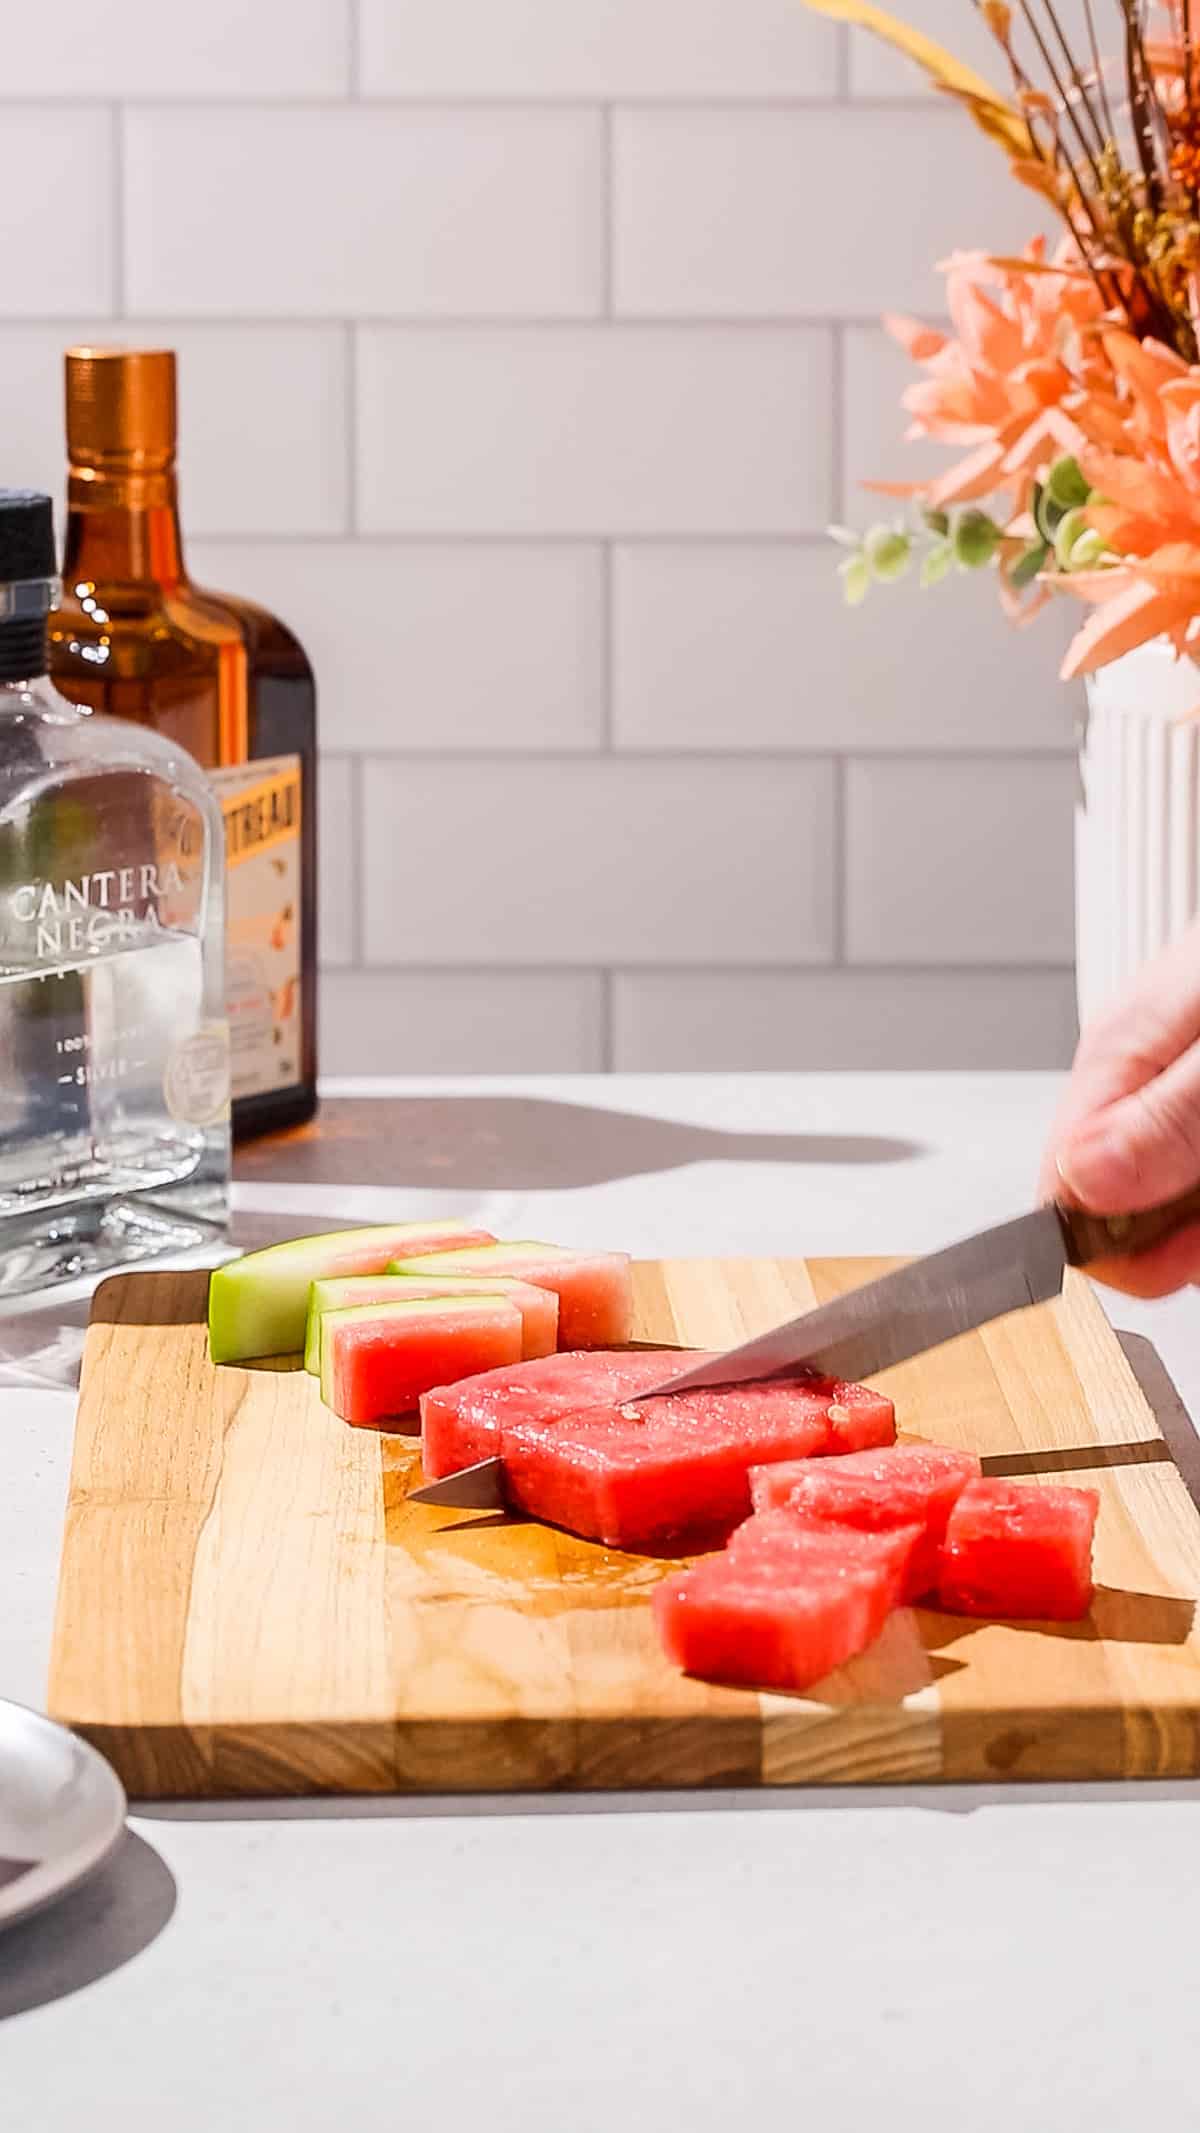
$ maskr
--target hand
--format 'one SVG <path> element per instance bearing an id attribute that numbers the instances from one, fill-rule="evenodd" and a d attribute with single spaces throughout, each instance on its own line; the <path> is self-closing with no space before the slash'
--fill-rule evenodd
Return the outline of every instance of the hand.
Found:
<path id="1" fill-rule="evenodd" d="M 1102 1214 L 1134 1213 L 1170 1200 L 1200 1183 L 1200 923 L 1139 972 L 1133 984 L 1084 1031 L 1043 1162 L 1040 1181 L 1042 1196 Z M 1110 1285 L 1142 1297 L 1158 1297 L 1200 1280 L 1200 1224 L 1195 1222 L 1143 1255 L 1110 1259 L 1090 1271 Z"/>

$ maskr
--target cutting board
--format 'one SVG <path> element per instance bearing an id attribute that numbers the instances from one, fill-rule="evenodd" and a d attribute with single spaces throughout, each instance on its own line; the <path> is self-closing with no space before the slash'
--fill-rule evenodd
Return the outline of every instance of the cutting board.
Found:
<path id="1" fill-rule="evenodd" d="M 1149 1405 L 1087 1283 L 1073 1276 L 1062 1301 L 1012 1317 L 884 1374 L 903 1433 L 978 1450 L 992 1474 L 1085 1482 L 1100 1490 L 1095 1602 L 1088 1621 L 1066 1626 L 979 1625 L 926 1610 L 897 1612 L 876 1646 L 803 1697 L 722 1690 L 679 1675 L 660 1654 L 648 1601 L 664 1567 L 502 1515 L 439 1510 L 405 1502 L 420 1473 L 416 1438 L 347 1428 L 321 1407 L 314 1382 L 291 1363 L 214 1370 L 205 1353 L 206 1276 L 163 1273 L 118 1277 L 99 1290 L 87 1339 L 59 1591 L 48 1704 L 109 1756 L 133 1797 L 149 1797 L 1189 1775 L 1200 1770 L 1199 1516 Z M 889 1262 L 860 1260 L 646 1262 L 635 1269 L 639 1339 L 724 1347 L 883 1271 Z"/>

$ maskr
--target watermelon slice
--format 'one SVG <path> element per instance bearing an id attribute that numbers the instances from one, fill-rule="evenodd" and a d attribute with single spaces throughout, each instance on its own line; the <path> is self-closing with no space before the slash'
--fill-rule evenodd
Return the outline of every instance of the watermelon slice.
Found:
<path id="1" fill-rule="evenodd" d="M 320 1320 L 325 1311 L 378 1302 L 477 1295 L 504 1296 L 515 1305 L 522 1317 L 522 1359 L 537 1359 L 554 1353 L 557 1345 L 557 1298 L 549 1291 L 521 1281 L 496 1277 L 457 1275 L 426 1279 L 385 1274 L 369 1276 L 353 1276 L 313 1282 L 311 1287 L 305 1346 L 305 1368 L 315 1375 L 320 1373 Z"/>
<path id="2" fill-rule="evenodd" d="M 389 1271 L 422 1275 L 453 1271 L 520 1278 L 553 1291 L 559 1299 L 559 1343 L 568 1350 L 616 1347 L 632 1338 L 632 1297 L 631 1264 L 628 1254 L 614 1252 L 585 1254 L 541 1242 L 489 1243 L 438 1255 L 446 1263 L 433 1266 L 427 1258 L 412 1255 L 394 1260 Z"/>
<path id="3" fill-rule="evenodd" d="M 516 1360 L 521 1353 L 522 1323 L 520 1312 L 508 1298 L 478 1295 L 469 1299 L 437 1298 L 370 1304 L 325 1312 L 321 1327 L 321 1391 L 323 1402 L 346 1422 L 375 1427 L 413 1412 L 422 1394 L 457 1373 L 466 1375 Z"/>
<path id="4" fill-rule="evenodd" d="M 750 1511 L 749 1469 L 757 1464 L 842 1451 L 841 1427 L 829 1420 L 832 1407 L 850 1411 L 846 1385 L 810 1374 L 756 1385 L 678 1394 L 635 1407 L 630 1396 L 660 1381 L 679 1354 L 594 1352 L 553 1358 L 430 1392 L 422 1402 L 423 1467 L 430 1481 L 495 1454 L 502 1458 L 509 1502 L 531 1515 L 611 1546 L 646 1552 L 674 1552 L 729 1532 Z M 879 1395 L 871 1395 L 856 1412 L 858 1435 L 870 1414 L 878 1442 L 895 1434 L 892 1408 Z"/>
<path id="5" fill-rule="evenodd" d="M 753 1519 L 740 1530 L 741 1546 L 664 1580 L 654 1592 L 653 1607 L 666 1655 L 687 1672 L 720 1682 L 767 1689 L 804 1690 L 873 1642 L 899 1597 L 911 1555 L 920 1538 L 919 1526 L 868 1535 L 835 1528 L 807 1528 L 790 1514 L 774 1513 Z"/>
<path id="6" fill-rule="evenodd" d="M 901 1445 L 822 1462 L 779 1463 L 756 1470 L 749 1476 L 752 1501 L 760 1513 L 782 1508 L 806 1522 L 822 1522 L 862 1532 L 882 1532 L 913 1524 L 920 1527 L 923 1535 L 910 1564 L 903 1597 L 912 1601 L 932 1591 L 938 1582 L 940 1549 L 953 1505 L 966 1486 L 980 1475 L 980 1460 L 972 1454 L 935 1446 Z M 741 1528 L 730 1544 L 737 1548 L 750 1528 Z"/>
<path id="7" fill-rule="evenodd" d="M 435 1255 L 451 1247 L 490 1241 L 489 1234 L 456 1220 L 401 1223 L 345 1230 L 286 1242 L 246 1255 L 213 1271 L 209 1293 L 209 1343 L 213 1363 L 236 1362 L 260 1357 L 297 1353 L 304 1348 L 310 1286 L 315 1280 L 355 1274 L 382 1273 L 392 1258 L 402 1251 Z"/>
<path id="8" fill-rule="evenodd" d="M 1077 1620 L 1086 1615 L 1092 1595 L 1091 1549 L 1099 1499 L 1094 1490 L 1065 1486 L 1025 1486 L 1001 1480 L 978 1480 L 967 1486 L 951 1511 L 942 1552 L 938 1585 L 938 1605 L 951 1612 L 1009 1619 Z"/>

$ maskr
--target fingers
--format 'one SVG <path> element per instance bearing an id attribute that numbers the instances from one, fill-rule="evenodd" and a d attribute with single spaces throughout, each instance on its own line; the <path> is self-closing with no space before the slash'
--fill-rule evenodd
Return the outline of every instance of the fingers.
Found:
<path id="1" fill-rule="evenodd" d="M 1166 1202 L 1200 1183 L 1200 1045 L 1195 1045 L 1145 1085 L 1069 1127 L 1056 1152 L 1056 1168 L 1068 1196 L 1086 1209 L 1109 1214 L 1131 1213 Z"/>
<path id="2" fill-rule="evenodd" d="M 1106 1286 L 1143 1299 L 1158 1299 L 1200 1281 L 1200 1224 L 1192 1224 L 1150 1251 L 1135 1257 L 1115 1258 L 1088 1266 L 1088 1275 Z"/>

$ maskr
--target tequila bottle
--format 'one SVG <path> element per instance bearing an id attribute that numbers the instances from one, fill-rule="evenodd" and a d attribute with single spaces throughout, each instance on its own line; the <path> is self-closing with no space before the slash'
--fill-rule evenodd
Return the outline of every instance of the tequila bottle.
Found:
<path id="1" fill-rule="evenodd" d="M 68 704 L 46 679 L 47 621 L 58 596 L 51 499 L 33 492 L 0 490 L 0 1302 L 167 1251 L 175 1252 L 219 1240 L 227 1219 L 230 1160 L 229 1047 L 224 1001 L 223 836 L 220 806 L 204 774 L 179 744 L 154 732 Z"/>

